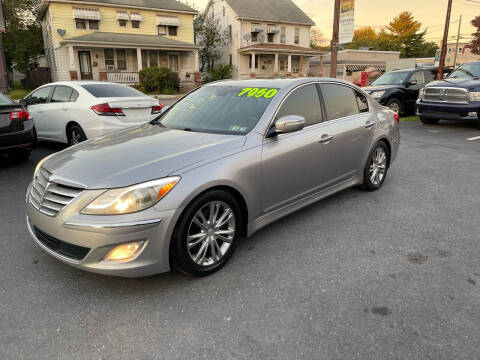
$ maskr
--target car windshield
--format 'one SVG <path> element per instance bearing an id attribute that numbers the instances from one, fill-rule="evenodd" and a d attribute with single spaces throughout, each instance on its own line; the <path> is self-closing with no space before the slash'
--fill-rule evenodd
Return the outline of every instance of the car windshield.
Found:
<path id="1" fill-rule="evenodd" d="M 456 69 L 455 71 L 450 74 L 449 78 L 475 78 L 480 77 L 480 63 L 473 63 L 471 64 L 465 64 Z"/>
<path id="2" fill-rule="evenodd" d="M 2 93 L 0 93 L 0 105 L 3 105 L 12 104 L 13 102 L 10 98 Z"/>
<path id="3" fill-rule="evenodd" d="M 144 94 L 130 87 L 118 84 L 90 84 L 81 86 L 85 89 L 96 98 L 134 97 L 144 97 Z"/>
<path id="4" fill-rule="evenodd" d="M 272 99 L 276 96 L 278 89 L 270 88 L 211 86 L 206 86 L 195 91 L 177 103 L 164 114 L 154 121 L 168 128 L 191 131 L 214 133 L 243 135 L 248 133 L 256 126 Z"/>
<path id="5" fill-rule="evenodd" d="M 390 72 L 384 74 L 374 81 L 371 85 L 372 86 L 385 85 L 400 85 L 405 83 L 408 76 L 409 76 L 410 72 Z"/>

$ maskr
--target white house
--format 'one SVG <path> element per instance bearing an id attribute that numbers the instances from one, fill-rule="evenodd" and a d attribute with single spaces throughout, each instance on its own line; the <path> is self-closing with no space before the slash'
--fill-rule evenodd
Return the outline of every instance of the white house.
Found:
<path id="1" fill-rule="evenodd" d="M 234 65 L 233 79 L 284 77 L 297 77 L 306 76 L 309 72 L 309 59 L 322 53 L 310 47 L 310 37 L 311 27 L 315 25 L 313 21 L 295 4 L 290 0 L 210 0 L 204 13 L 219 20 L 222 31 L 226 31 L 229 36 L 228 42 L 223 51 L 222 63 Z"/>

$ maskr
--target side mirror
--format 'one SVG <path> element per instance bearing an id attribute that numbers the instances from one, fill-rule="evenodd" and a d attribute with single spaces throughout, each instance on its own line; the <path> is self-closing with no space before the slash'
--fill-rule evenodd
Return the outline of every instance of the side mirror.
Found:
<path id="1" fill-rule="evenodd" d="M 418 81 L 416 80 L 411 80 L 406 84 L 409 86 L 417 85 L 418 83 Z"/>
<path id="2" fill-rule="evenodd" d="M 25 106 L 29 104 L 27 104 L 27 99 L 23 98 L 25 99 L 20 99 L 19 102 L 20 104 Z"/>
<path id="3" fill-rule="evenodd" d="M 305 127 L 306 123 L 305 118 L 300 116 L 294 115 L 288 115 L 290 116 L 285 116 L 277 120 L 275 124 L 275 131 L 277 134 L 290 133 L 295 132 L 301 130 Z"/>

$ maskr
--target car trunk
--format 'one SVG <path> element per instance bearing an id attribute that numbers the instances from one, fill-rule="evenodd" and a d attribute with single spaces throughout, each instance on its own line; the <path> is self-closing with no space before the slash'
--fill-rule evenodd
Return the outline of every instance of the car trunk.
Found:
<path id="1" fill-rule="evenodd" d="M 10 116 L 11 113 L 17 111 L 22 111 L 23 109 L 22 105 L 11 103 L 13 104 L 0 105 L 0 134 L 11 133 L 20 131 L 24 129 L 24 125 L 23 123 L 24 119 L 11 119 Z"/>
<path id="2" fill-rule="evenodd" d="M 118 108 L 122 110 L 125 116 L 118 116 L 119 120 L 126 122 L 145 122 L 150 120 L 155 116 L 152 113 L 152 107 L 159 105 L 158 100 L 145 98 L 106 98 L 104 102 L 108 103 L 111 108 Z"/>

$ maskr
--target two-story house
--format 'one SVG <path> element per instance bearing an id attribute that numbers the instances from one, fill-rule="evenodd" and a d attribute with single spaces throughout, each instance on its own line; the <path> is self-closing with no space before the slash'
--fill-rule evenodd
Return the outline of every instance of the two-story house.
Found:
<path id="1" fill-rule="evenodd" d="M 194 86 L 194 75 L 198 70 L 198 48 L 194 43 L 193 20 L 198 11 L 175 0 L 43 0 L 38 16 L 42 24 L 47 59 L 53 81 L 84 80 L 96 80 L 132 84 L 139 83 L 139 70 L 150 67 L 167 67 L 179 74 L 181 85 L 185 87 Z"/>
<path id="2" fill-rule="evenodd" d="M 311 29 L 315 24 L 299 7 L 290 0 L 210 0 L 205 10 L 205 14 L 219 20 L 219 24 L 223 32 L 227 33 L 227 43 L 223 52 L 222 63 L 234 65 L 233 75 L 234 79 L 285 77 L 291 76 L 295 77 L 306 76 L 309 71 L 309 59 L 322 53 L 310 47 Z"/>

